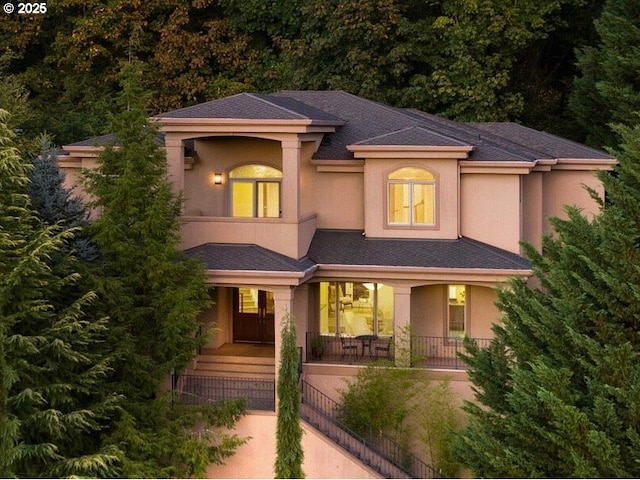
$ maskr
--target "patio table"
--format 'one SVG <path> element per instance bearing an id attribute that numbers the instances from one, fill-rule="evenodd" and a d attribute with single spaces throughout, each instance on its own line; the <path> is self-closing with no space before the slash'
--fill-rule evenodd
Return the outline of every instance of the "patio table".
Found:
<path id="1" fill-rule="evenodd" d="M 365 335 L 359 335 L 354 337 L 362 343 L 361 357 L 364 357 L 365 348 L 367 348 L 370 359 L 373 359 L 373 353 L 371 349 L 372 342 L 378 339 L 378 335 L 372 335 L 369 334 Z"/>

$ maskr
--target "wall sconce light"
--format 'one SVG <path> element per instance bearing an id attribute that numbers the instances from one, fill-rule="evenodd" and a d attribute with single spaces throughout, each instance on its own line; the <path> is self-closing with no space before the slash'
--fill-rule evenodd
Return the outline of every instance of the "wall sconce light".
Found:
<path id="1" fill-rule="evenodd" d="M 222 183 L 223 178 L 223 174 L 221 173 L 214 173 L 213 178 L 214 184 L 217 185 L 221 185 Z"/>

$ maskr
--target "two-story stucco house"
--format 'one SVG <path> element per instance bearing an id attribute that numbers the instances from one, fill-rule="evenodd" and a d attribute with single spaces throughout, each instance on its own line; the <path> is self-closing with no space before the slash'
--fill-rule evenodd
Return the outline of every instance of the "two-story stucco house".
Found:
<path id="1" fill-rule="evenodd" d="M 491 336 L 491 325 L 499 320 L 494 289 L 513 276 L 531 276 L 529 264 L 521 255 L 521 240 L 538 246 L 550 215 L 562 216 L 564 204 L 576 204 L 591 213 L 598 208 L 583 186 L 603 191 L 593 171 L 612 168 L 616 161 L 606 153 L 513 123 L 458 123 L 415 110 L 395 108 L 339 91 L 287 91 L 266 95 L 245 93 L 154 116 L 163 134 L 170 177 L 185 199 L 182 221 L 182 248 L 205 263 L 215 305 L 201 316 L 204 326 L 218 325 L 201 357 L 220 351 L 223 346 L 242 344 L 273 344 L 272 356 L 278 357 L 280 320 L 289 311 L 295 319 L 306 370 L 334 363 L 354 364 L 381 356 L 392 358 L 404 331 L 410 333 L 416 353 L 440 366 L 436 359 L 452 359 L 463 335 L 485 340 Z M 58 162 L 72 184 L 83 168 L 91 168 L 100 147 L 92 140 L 66 146 Z M 324 359 L 311 359 L 310 339 L 320 333 L 326 342 Z"/>

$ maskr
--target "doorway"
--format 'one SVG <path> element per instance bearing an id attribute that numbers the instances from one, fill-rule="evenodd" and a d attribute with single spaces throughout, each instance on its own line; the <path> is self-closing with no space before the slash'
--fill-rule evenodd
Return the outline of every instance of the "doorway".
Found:
<path id="1" fill-rule="evenodd" d="M 233 296 L 233 342 L 258 343 L 275 343 L 275 307 L 273 293 L 271 292 L 249 288 L 235 288 Z"/>

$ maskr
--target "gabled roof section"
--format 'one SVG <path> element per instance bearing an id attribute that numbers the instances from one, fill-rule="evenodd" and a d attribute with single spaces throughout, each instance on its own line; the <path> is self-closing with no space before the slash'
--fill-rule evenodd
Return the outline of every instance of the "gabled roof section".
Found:
<path id="1" fill-rule="evenodd" d="M 353 144 L 358 146 L 367 145 L 404 146 L 443 146 L 452 147 L 467 146 L 468 144 L 443 134 L 425 129 L 424 127 L 413 126 L 367 139 Z"/>
<path id="2" fill-rule="evenodd" d="M 513 253 L 465 237 L 452 240 L 392 239 L 377 239 L 365 237 L 362 230 L 326 230 L 318 229 L 315 234 L 307 256 L 317 264 L 326 265 L 380 266 L 451 269 L 480 269 L 513 271 L 517 270 L 528 271 L 531 267 L 526 259 Z"/>
<path id="3" fill-rule="evenodd" d="M 206 269 L 211 270 L 267 272 L 283 272 L 304 273 L 316 266 L 307 258 L 297 260 L 253 244 L 235 244 L 207 243 L 184 251 L 190 257 L 202 260 Z"/>
<path id="4" fill-rule="evenodd" d="M 288 120 L 295 121 L 306 120 L 314 122 L 342 124 L 342 120 L 328 113 L 290 98 L 275 97 L 270 95 L 264 95 L 249 93 L 241 93 L 230 97 L 219 99 L 157 115 L 155 118 L 182 119 L 229 119 L 274 120 Z"/>

